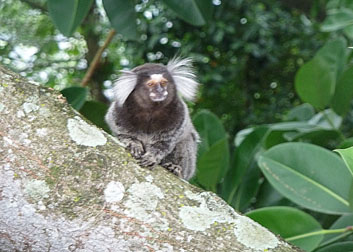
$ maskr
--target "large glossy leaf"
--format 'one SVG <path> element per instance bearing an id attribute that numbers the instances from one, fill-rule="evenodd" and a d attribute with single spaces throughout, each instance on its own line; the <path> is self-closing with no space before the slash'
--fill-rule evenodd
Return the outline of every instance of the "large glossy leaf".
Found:
<path id="1" fill-rule="evenodd" d="M 353 10 L 344 8 L 343 8 L 335 10 L 331 10 L 330 12 L 324 21 L 321 27 L 321 30 L 327 32 L 335 31 L 341 29 L 345 28 L 345 27 L 353 24 Z"/>
<path id="2" fill-rule="evenodd" d="M 241 142 L 240 146 L 236 148 L 232 162 L 229 170 L 224 180 L 222 190 L 222 197 L 229 203 L 231 203 L 236 194 L 237 189 L 241 182 L 248 169 L 251 169 L 252 166 L 257 166 L 256 159 L 258 154 L 262 149 L 263 141 L 266 136 L 267 132 L 269 131 L 267 127 L 258 127 L 252 132 Z"/>
<path id="3" fill-rule="evenodd" d="M 330 102 L 334 93 L 336 83 L 336 79 L 340 76 L 347 58 L 348 52 L 347 54 L 346 42 L 342 39 L 337 39 L 328 42 L 318 51 L 313 59 L 302 66 L 297 73 L 295 79 L 295 87 L 298 94 L 302 100 L 311 104 L 316 108 L 321 109 L 328 105 Z"/>
<path id="4" fill-rule="evenodd" d="M 353 242 L 349 241 L 345 242 L 342 242 L 336 243 L 326 247 L 322 248 L 318 250 L 315 251 L 318 252 L 353 252 Z"/>
<path id="5" fill-rule="evenodd" d="M 349 198 L 350 188 L 353 180 L 343 161 L 335 154 L 323 148 L 311 144 L 301 143 L 285 143 L 274 147 L 262 154 L 259 159 L 258 163 L 261 169 L 268 180 L 280 193 L 297 204 L 312 210 L 325 213 L 338 214 L 349 213 L 353 211 L 349 207 Z"/>
<path id="6" fill-rule="evenodd" d="M 340 154 L 344 161 L 353 178 L 353 147 L 349 147 L 351 148 L 344 149 L 340 149 L 334 150 Z"/>
<path id="7" fill-rule="evenodd" d="M 88 13 L 92 5 L 93 0 L 48 0 L 48 8 L 49 14 L 59 31 L 66 36 L 71 36 L 72 34 L 81 23 Z"/>
<path id="8" fill-rule="evenodd" d="M 331 67 L 331 71 L 335 73 L 336 81 L 342 72 L 343 72 L 345 64 L 346 64 L 347 58 L 349 52 L 347 49 L 347 44 L 346 40 L 341 37 L 337 37 L 339 38 L 333 40 L 329 40 L 323 47 L 319 49 L 314 58 L 318 58 L 325 62 Z"/>
<path id="9" fill-rule="evenodd" d="M 70 87 L 62 90 L 61 92 L 66 98 L 68 102 L 71 106 L 77 110 L 80 110 L 83 105 L 85 102 L 88 95 L 88 89 L 83 87 Z"/>
<path id="10" fill-rule="evenodd" d="M 231 203 L 230 203 L 232 207 L 241 212 L 246 212 L 251 202 L 258 193 L 261 183 L 261 171 L 256 163 L 254 163 L 254 164 L 250 166 L 242 180 Z"/>
<path id="11" fill-rule="evenodd" d="M 316 108 L 321 109 L 328 105 L 334 93 L 335 85 L 335 72 L 333 72 L 329 64 L 322 60 L 323 59 L 315 58 L 314 59 L 304 64 L 299 70 L 296 75 L 295 80 L 295 87 L 298 94 L 303 101 L 311 104 Z"/>
<path id="12" fill-rule="evenodd" d="M 205 189 L 210 190 L 216 192 L 216 186 L 220 181 L 229 165 L 229 150 L 227 138 L 223 138 L 217 142 L 212 145 L 208 150 L 198 157 L 197 164 L 196 180 L 198 184 L 202 185 Z"/>
<path id="13" fill-rule="evenodd" d="M 285 138 L 286 139 L 293 142 L 306 142 L 325 147 L 329 147 L 334 143 L 339 141 L 341 136 L 337 130 L 332 130 L 316 128 L 311 131 L 307 132 L 303 132 L 293 133 L 292 132 L 283 134 Z"/>
<path id="14" fill-rule="evenodd" d="M 196 114 L 193 118 L 193 123 L 201 138 L 201 143 L 199 144 L 199 148 L 198 155 L 202 156 L 204 152 L 208 151 L 211 146 L 220 140 L 226 138 L 226 132 L 220 120 L 216 115 L 211 112 L 207 110 L 202 110 Z"/>
<path id="15" fill-rule="evenodd" d="M 107 105 L 101 102 L 95 101 L 86 101 L 82 107 L 79 112 L 92 122 L 99 127 L 104 129 L 105 131 L 109 132 L 109 128 L 105 122 L 104 117 L 108 109 Z"/>
<path id="16" fill-rule="evenodd" d="M 305 238 L 295 238 L 297 236 L 321 230 L 321 225 L 310 215 L 304 212 L 294 208 L 288 207 L 268 207 L 266 208 L 258 209 L 245 214 L 249 217 L 259 223 L 273 232 L 280 235 L 283 239 L 289 239 L 291 243 L 301 248 L 306 251 L 311 251 L 317 247 L 323 238 L 323 235 L 310 236 Z"/>
<path id="17" fill-rule="evenodd" d="M 112 26 L 116 31 L 117 33 L 122 34 L 124 38 L 129 39 L 133 39 L 131 40 L 137 39 L 137 29 L 136 20 L 137 16 L 136 15 L 134 1 L 128 0 L 103 0 L 103 5 Z"/>
<path id="18" fill-rule="evenodd" d="M 346 70 L 342 75 L 338 81 L 336 88 L 335 93 L 332 100 L 331 105 L 335 112 L 341 115 L 345 114 L 349 111 L 351 102 L 353 98 L 353 66 L 352 66 Z"/>
<path id="19" fill-rule="evenodd" d="M 208 0 L 163 0 L 163 2 L 181 18 L 187 22 L 194 25 L 204 25 L 211 18 L 212 12 L 212 1 Z"/>
<path id="20" fill-rule="evenodd" d="M 193 123 L 201 138 L 201 143 L 199 144 L 197 166 L 196 181 L 206 189 L 214 191 L 216 190 L 216 185 L 225 174 L 229 166 L 229 148 L 226 131 L 218 117 L 211 112 L 206 110 L 202 110 L 193 117 Z"/>
<path id="21" fill-rule="evenodd" d="M 289 134 L 298 134 L 315 131 L 318 129 L 315 125 L 311 125 L 306 122 L 279 122 L 281 123 L 270 124 L 269 126 L 271 130 L 268 134 L 265 141 L 265 148 L 268 149 L 278 144 L 286 142 L 291 141 L 291 138 L 287 138 Z"/>
<path id="22" fill-rule="evenodd" d="M 256 196 L 255 209 L 260 208 L 274 206 L 294 206 L 295 204 L 291 201 L 286 198 L 282 195 L 276 190 L 271 185 L 266 179 L 261 185 L 258 195 Z"/>

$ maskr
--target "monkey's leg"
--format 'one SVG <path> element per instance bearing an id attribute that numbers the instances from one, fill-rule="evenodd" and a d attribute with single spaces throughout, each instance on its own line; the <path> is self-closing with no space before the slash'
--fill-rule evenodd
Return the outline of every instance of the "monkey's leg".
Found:
<path id="1" fill-rule="evenodd" d="M 179 177 L 182 177 L 182 167 L 178 165 L 174 164 L 170 162 L 169 162 L 162 164 L 163 167 L 174 174 Z"/>
<path id="2" fill-rule="evenodd" d="M 173 173 L 182 178 L 187 180 L 191 178 L 194 174 L 196 165 L 196 159 L 197 145 L 196 138 L 191 134 L 189 136 L 178 143 L 177 144 L 174 149 L 166 158 L 162 160 L 161 165 Z"/>

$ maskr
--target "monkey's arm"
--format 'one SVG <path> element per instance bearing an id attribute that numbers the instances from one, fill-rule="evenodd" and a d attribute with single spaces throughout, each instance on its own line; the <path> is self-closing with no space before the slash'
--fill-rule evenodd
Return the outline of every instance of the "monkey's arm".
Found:
<path id="1" fill-rule="evenodd" d="M 106 113 L 105 119 L 111 130 L 114 135 L 118 138 L 120 142 L 126 146 L 126 147 L 131 153 L 135 158 L 141 158 L 141 157 L 145 152 L 144 146 L 142 142 L 133 134 L 123 127 L 122 127 L 118 125 L 116 105 L 115 101 L 110 107 L 107 114 Z"/>

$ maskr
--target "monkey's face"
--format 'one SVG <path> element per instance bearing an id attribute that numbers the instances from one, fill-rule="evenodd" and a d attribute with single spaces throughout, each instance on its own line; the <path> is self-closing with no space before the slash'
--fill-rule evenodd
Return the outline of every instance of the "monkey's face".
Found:
<path id="1" fill-rule="evenodd" d="M 150 99 L 154 102 L 161 102 L 165 100 L 167 98 L 168 94 L 168 79 L 164 78 L 162 74 L 151 74 L 149 79 L 144 83 L 148 91 L 148 95 Z"/>

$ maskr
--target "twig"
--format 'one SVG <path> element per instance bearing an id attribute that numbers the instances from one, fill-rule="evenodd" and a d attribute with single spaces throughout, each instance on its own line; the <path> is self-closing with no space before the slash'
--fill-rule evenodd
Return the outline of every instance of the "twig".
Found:
<path id="1" fill-rule="evenodd" d="M 113 28 L 109 33 L 102 47 L 101 46 L 95 55 L 94 58 L 89 67 L 81 83 L 81 86 L 86 87 L 91 78 L 93 74 L 99 63 L 101 56 L 103 52 L 107 47 L 111 41 L 115 33 L 115 31 Z"/>

